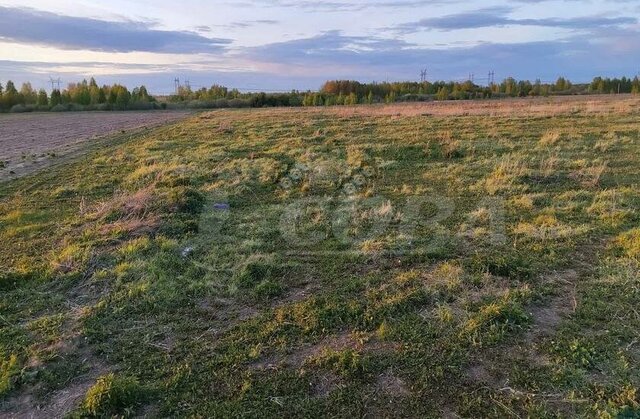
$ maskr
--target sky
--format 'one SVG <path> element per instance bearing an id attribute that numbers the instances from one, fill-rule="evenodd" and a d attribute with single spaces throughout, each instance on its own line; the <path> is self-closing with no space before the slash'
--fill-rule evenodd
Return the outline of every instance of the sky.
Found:
<path id="1" fill-rule="evenodd" d="M 277 91 L 317 89 L 327 79 L 352 79 L 364 82 L 381 81 L 420 80 L 420 70 L 427 69 L 427 80 L 465 80 L 471 77 L 479 84 L 485 83 L 491 70 L 497 81 L 507 77 L 547 81 L 565 76 L 576 82 L 590 81 L 594 76 L 634 76 L 640 72 L 640 0 L 243 0 L 237 1 L 169 0 L 113 0 L 106 2 L 79 0 L 0 0 L 0 83 L 10 79 L 17 83 L 31 81 L 35 88 L 51 88 L 50 77 L 61 79 L 63 84 L 94 76 L 99 83 L 120 83 L 131 87 L 143 84 L 154 94 L 170 94 L 177 77 L 183 85 L 188 79 L 192 88 L 221 84 L 247 91 Z"/>

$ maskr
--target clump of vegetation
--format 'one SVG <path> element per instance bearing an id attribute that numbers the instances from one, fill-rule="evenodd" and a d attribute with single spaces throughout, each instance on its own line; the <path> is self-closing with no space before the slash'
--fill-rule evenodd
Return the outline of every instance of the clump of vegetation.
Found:
<path id="1" fill-rule="evenodd" d="M 353 349 L 347 349 L 339 351 L 327 350 L 314 359 L 313 362 L 320 367 L 329 369 L 341 376 L 348 378 L 363 378 L 366 374 L 371 372 L 371 368 L 369 359 Z"/>
<path id="2" fill-rule="evenodd" d="M 7 359 L 0 359 L 0 397 L 4 396 L 8 392 L 13 388 L 14 381 L 19 372 L 20 366 L 19 366 L 17 357 L 15 354 L 11 354 Z"/>
<path id="3" fill-rule="evenodd" d="M 626 232 L 618 236 L 615 243 L 618 248 L 623 255 L 627 257 L 635 259 L 640 261 L 640 229 L 636 228 Z"/>
<path id="4" fill-rule="evenodd" d="M 147 390 L 143 388 L 135 378 L 119 376 L 111 373 L 99 378 L 94 386 L 88 390 L 82 405 L 82 413 L 95 417 L 132 416 L 136 409 L 148 397 Z"/>
<path id="5" fill-rule="evenodd" d="M 529 170 L 525 163 L 517 156 L 511 155 L 504 157 L 485 181 L 485 188 L 492 196 L 499 192 L 512 189 L 518 181 L 529 173 Z"/>
<path id="6" fill-rule="evenodd" d="M 556 130 L 553 130 L 546 132 L 541 138 L 538 144 L 542 147 L 555 146 L 560 141 L 562 137 L 562 133 Z"/>
<path id="7" fill-rule="evenodd" d="M 451 131 L 445 131 L 439 136 L 437 140 L 440 147 L 442 156 L 449 159 L 454 158 L 460 157 L 463 155 L 460 146 L 460 142 L 455 139 Z"/>

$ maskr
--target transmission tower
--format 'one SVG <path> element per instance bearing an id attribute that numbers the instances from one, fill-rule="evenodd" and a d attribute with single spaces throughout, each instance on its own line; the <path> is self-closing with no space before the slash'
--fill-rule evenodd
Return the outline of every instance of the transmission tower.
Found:
<path id="1" fill-rule="evenodd" d="M 420 74 L 421 78 L 421 83 L 423 83 L 427 81 L 427 68 L 421 70 Z"/>
<path id="2" fill-rule="evenodd" d="M 56 89 L 54 86 L 57 86 L 57 91 L 58 90 L 60 90 L 61 79 L 60 78 L 54 79 L 51 76 L 50 78 L 50 82 L 52 87 L 52 91 Z"/>
<path id="3" fill-rule="evenodd" d="M 488 83 L 490 86 L 494 84 L 495 82 L 495 73 L 493 70 L 488 73 Z"/>
<path id="4" fill-rule="evenodd" d="M 179 94 L 180 86 L 180 80 L 179 78 L 175 78 L 174 81 L 175 90 L 175 94 L 177 95 Z"/>

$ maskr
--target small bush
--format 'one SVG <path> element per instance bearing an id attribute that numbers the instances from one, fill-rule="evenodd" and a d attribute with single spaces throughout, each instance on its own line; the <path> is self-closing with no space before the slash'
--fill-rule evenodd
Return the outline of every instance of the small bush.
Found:
<path id="1" fill-rule="evenodd" d="M 51 112 L 64 112 L 69 111 L 69 110 L 68 106 L 61 104 L 59 104 L 51 108 Z"/>
<path id="2" fill-rule="evenodd" d="M 10 113 L 21 113 L 28 112 L 29 110 L 26 106 L 21 104 L 16 104 L 18 105 L 14 105 L 10 110 Z"/>
<path id="3" fill-rule="evenodd" d="M 129 377 L 118 377 L 111 373 L 99 378 L 94 386 L 87 391 L 82 407 L 83 413 L 93 416 L 104 417 L 111 417 L 117 415 L 130 416 L 138 405 L 142 403 L 147 396 L 147 391 L 140 385 L 136 379 Z"/>

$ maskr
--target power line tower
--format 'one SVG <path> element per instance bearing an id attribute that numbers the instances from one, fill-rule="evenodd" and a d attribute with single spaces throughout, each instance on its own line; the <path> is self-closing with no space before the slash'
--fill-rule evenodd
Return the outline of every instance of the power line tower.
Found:
<path id="1" fill-rule="evenodd" d="M 60 78 L 54 79 L 51 76 L 50 78 L 50 82 L 52 87 L 52 91 L 57 89 L 54 86 L 58 86 L 57 87 L 58 92 L 60 89 L 61 80 Z"/>
<path id="2" fill-rule="evenodd" d="M 191 89 L 190 82 L 189 80 L 185 80 L 184 83 L 187 90 L 190 91 Z"/>
<path id="3" fill-rule="evenodd" d="M 493 70 L 488 73 L 488 82 L 489 86 L 492 86 L 495 82 L 495 73 Z"/>
<path id="4" fill-rule="evenodd" d="M 180 80 L 179 78 L 175 78 L 174 81 L 175 90 L 175 94 L 177 95 L 179 94 L 180 86 Z"/>
<path id="5" fill-rule="evenodd" d="M 474 81 L 474 73 L 469 73 L 469 78 L 467 79 L 473 83 Z"/>
<path id="6" fill-rule="evenodd" d="M 427 68 L 421 70 L 420 74 L 421 78 L 421 83 L 423 83 L 427 81 Z"/>

